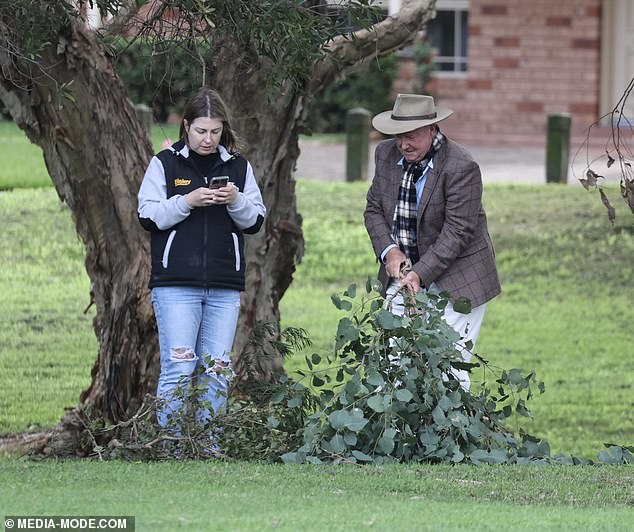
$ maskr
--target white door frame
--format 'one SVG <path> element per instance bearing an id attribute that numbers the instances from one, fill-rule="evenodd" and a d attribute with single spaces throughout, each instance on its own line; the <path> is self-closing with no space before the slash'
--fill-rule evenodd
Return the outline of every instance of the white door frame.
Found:
<path id="1" fill-rule="evenodd" d="M 634 75 L 634 3 L 630 0 L 603 0 L 602 5 L 601 50 L 600 89 L 599 116 L 603 116 L 611 111 L 617 104 L 630 81 Z M 634 93 L 629 97 L 627 107 L 625 111 L 630 121 L 634 124 Z M 604 119 L 602 123 L 609 125 L 609 119 Z"/>

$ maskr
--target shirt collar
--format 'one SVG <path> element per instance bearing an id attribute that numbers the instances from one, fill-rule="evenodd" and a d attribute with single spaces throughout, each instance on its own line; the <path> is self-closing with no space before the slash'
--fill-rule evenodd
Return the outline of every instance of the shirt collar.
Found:
<path id="1" fill-rule="evenodd" d="M 400 157 L 402 158 L 396 163 L 404 169 L 405 167 L 406 161 L 404 157 Z M 433 169 L 434 165 L 433 164 L 433 159 L 434 158 L 430 159 L 425 169 L 429 168 Z"/>
<path id="2" fill-rule="evenodd" d="M 232 156 L 224 146 L 218 144 L 217 150 L 220 157 L 223 162 L 229 160 Z M 177 152 L 184 157 L 189 158 L 189 148 L 187 144 L 183 144 L 185 145 Z M 176 151 L 173 147 L 170 148 Z"/>

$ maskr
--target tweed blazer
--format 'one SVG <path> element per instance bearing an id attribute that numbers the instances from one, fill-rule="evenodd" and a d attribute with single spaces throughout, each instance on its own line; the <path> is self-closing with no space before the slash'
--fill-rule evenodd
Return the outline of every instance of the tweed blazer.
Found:
<path id="1" fill-rule="evenodd" d="M 473 307 L 479 306 L 499 294 L 501 290 L 492 243 L 488 232 L 486 215 L 482 205 L 482 182 L 480 168 L 467 151 L 456 142 L 447 139 L 433 159 L 433 168 L 429 169 L 417 212 L 417 242 L 420 259 L 412 268 L 420 278 L 422 285 L 429 288 L 433 282 L 443 291 L 447 291 L 453 299 L 464 297 L 469 299 Z M 375 149 L 375 174 L 367 195 L 367 202 L 364 214 L 365 224 L 377 258 L 380 263 L 380 255 L 394 241 L 391 234 L 394 214 L 403 173 L 402 167 L 397 163 L 403 158 L 396 145 L 395 138 L 380 143 Z M 389 280 L 385 267 L 382 263 L 378 277 L 385 293 Z"/>

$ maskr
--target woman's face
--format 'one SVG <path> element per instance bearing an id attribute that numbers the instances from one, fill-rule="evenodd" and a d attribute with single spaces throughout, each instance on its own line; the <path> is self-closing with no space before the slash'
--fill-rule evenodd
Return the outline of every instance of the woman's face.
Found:
<path id="1" fill-rule="evenodd" d="M 222 120 L 216 118 L 200 117 L 194 120 L 190 123 L 184 119 L 184 125 L 187 136 L 189 148 L 201 155 L 208 155 L 217 151 L 217 147 L 220 142 L 223 129 L 223 124 Z"/>

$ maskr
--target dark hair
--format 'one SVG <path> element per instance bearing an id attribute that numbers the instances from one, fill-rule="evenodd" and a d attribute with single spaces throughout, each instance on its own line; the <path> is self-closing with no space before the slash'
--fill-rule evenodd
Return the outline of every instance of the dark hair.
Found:
<path id="1" fill-rule="evenodd" d="M 223 125 L 223 131 L 221 137 L 220 142 L 231 154 L 237 150 L 239 141 L 230 124 L 230 117 L 226 106 L 219 94 L 215 90 L 203 87 L 189 101 L 186 106 L 181 123 L 180 130 L 180 138 L 188 141 L 187 134 L 184 125 L 185 120 L 189 125 L 196 119 L 202 117 L 218 119 L 222 121 Z"/>

